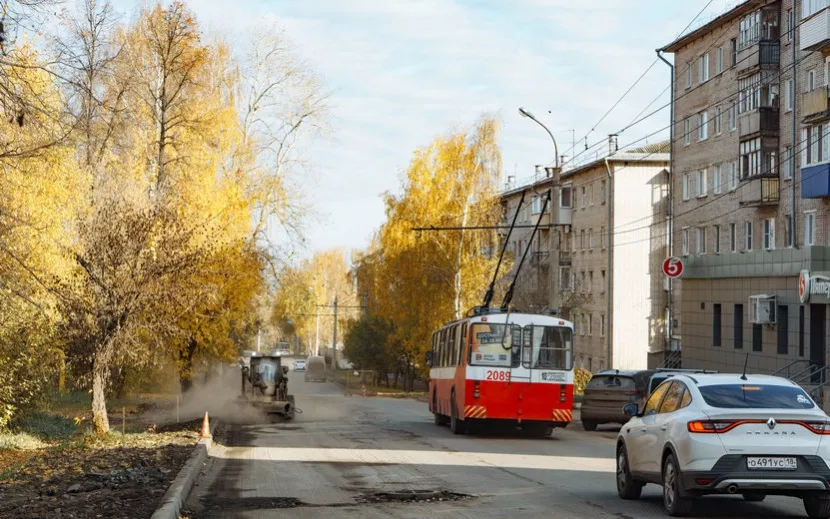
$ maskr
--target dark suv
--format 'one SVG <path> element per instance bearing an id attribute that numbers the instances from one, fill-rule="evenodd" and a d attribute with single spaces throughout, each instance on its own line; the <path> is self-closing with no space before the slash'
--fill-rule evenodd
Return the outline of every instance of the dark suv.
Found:
<path id="1" fill-rule="evenodd" d="M 584 429 L 588 431 L 594 431 L 599 424 L 612 423 L 625 424 L 630 418 L 621 411 L 625 405 L 632 402 L 641 403 L 649 394 L 649 381 L 656 371 L 652 370 L 625 371 L 617 370 L 606 370 L 597 373 L 593 376 L 585 388 L 580 415 Z"/>

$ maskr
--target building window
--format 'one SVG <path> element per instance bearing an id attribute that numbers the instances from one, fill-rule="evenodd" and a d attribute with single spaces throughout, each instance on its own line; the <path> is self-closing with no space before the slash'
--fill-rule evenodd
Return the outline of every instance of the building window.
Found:
<path id="1" fill-rule="evenodd" d="M 588 335 L 591 336 L 593 331 L 592 328 L 593 328 L 593 324 L 592 313 L 589 313 L 587 317 L 587 321 Z"/>
<path id="2" fill-rule="evenodd" d="M 559 281 L 560 287 L 564 290 L 571 290 L 572 286 L 571 267 L 559 267 Z"/>
<path id="3" fill-rule="evenodd" d="M 734 336 L 734 349 L 743 349 L 743 304 L 735 304 L 734 307 L 733 326 Z"/>
<path id="4" fill-rule="evenodd" d="M 753 324 L 752 349 L 755 352 L 762 352 L 762 324 L 755 323 Z"/>
<path id="5" fill-rule="evenodd" d="M 793 247 L 793 218 L 791 214 L 785 216 L 785 234 L 784 239 L 785 243 L 785 247 Z"/>
<path id="6" fill-rule="evenodd" d="M 690 174 L 686 173 L 683 178 L 683 183 L 682 192 L 684 201 L 688 201 L 690 197 Z"/>
<path id="7" fill-rule="evenodd" d="M 730 39 L 730 55 L 731 59 L 730 64 L 731 67 L 735 67 L 737 63 L 737 48 L 738 50 L 737 39 Z"/>
<path id="8" fill-rule="evenodd" d="M 721 251 L 721 225 L 714 225 L 714 252 L 719 255 Z"/>
<path id="9" fill-rule="evenodd" d="M 730 249 L 731 252 L 737 252 L 737 237 L 736 224 L 732 222 L 729 227 L 729 231 Z"/>
<path id="10" fill-rule="evenodd" d="M 751 76 L 739 79 L 738 104 L 739 105 L 738 112 L 743 113 L 754 110 L 761 106 L 762 98 L 762 90 L 769 87 L 762 87 L 762 78 L 760 72 Z"/>
<path id="11" fill-rule="evenodd" d="M 786 355 L 788 352 L 788 306 L 784 305 L 779 305 L 777 310 L 778 342 L 778 346 L 777 350 L 778 354 Z"/>
<path id="12" fill-rule="evenodd" d="M 804 241 L 805 245 L 810 246 L 815 245 L 815 223 L 816 213 L 813 211 L 809 212 L 805 212 L 805 222 Z"/>
<path id="13" fill-rule="evenodd" d="M 760 40 L 762 32 L 761 23 L 761 10 L 756 10 L 756 11 L 742 18 L 739 23 L 739 44 L 738 48 L 742 49 L 755 44 Z"/>
<path id="14" fill-rule="evenodd" d="M 601 247 L 602 249 L 606 249 L 607 245 L 607 238 L 606 229 L 605 227 L 601 227 Z"/>
<path id="15" fill-rule="evenodd" d="M 728 115 L 728 122 L 730 131 L 735 131 L 737 128 L 737 103 L 732 103 L 729 108 Z"/>
<path id="16" fill-rule="evenodd" d="M 684 121 L 684 143 L 685 145 L 689 145 L 691 141 L 691 119 L 687 117 Z"/>
<path id="17" fill-rule="evenodd" d="M 600 202 L 601 204 L 605 204 L 607 200 L 607 182 L 604 180 L 601 181 L 600 194 Z"/>
<path id="18" fill-rule="evenodd" d="M 775 228 L 774 223 L 775 223 L 773 218 L 769 218 L 762 220 L 763 246 L 765 250 L 771 250 L 775 248 Z"/>
<path id="19" fill-rule="evenodd" d="M 787 27 L 786 40 L 787 43 L 791 42 L 793 38 L 795 29 L 795 18 L 793 9 L 787 9 L 786 14 Z"/>
<path id="20" fill-rule="evenodd" d="M 709 131 L 708 128 L 708 112 L 705 111 L 698 114 L 698 140 L 703 141 L 707 139 Z"/>
<path id="21" fill-rule="evenodd" d="M 568 185 L 562 187 L 560 191 L 560 208 L 572 209 L 572 203 L 573 189 L 572 185 Z"/>
<path id="22" fill-rule="evenodd" d="M 722 191 L 722 170 L 720 165 L 715 165 L 713 168 L 713 190 L 714 194 L 720 194 Z"/>
<path id="23" fill-rule="evenodd" d="M 816 68 L 808 70 L 807 75 L 806 87 L 806 91 L 809 92 L 813 91 L 817 87 L 816 74 Z"/>
<path id="24" fill-rule="evenodd" d="M 716 52 L 716 74 L 721 74 L 723 71 L 723 67 L 724 63 L 723 61 L 724 55 L 724 51 L 723 47 L 719 47 Z"/>
<path id="25" fill-rule="evenodd" d="M 804 146 L 801 153 L 801 159 L 802 166 L 824 162 L 830 160 L 830 128 L 826 125 L 818 125 L 802 129 L 802 142 Z"/>
<path id="26" fill-rule="evenodd" d="M 805 308 L 802 304 L 799 308 L 799 319 L 798 340 L 799 356 L 804 358 L 805 350 Z"/>
<path id="27" fill-rule="evenodd" d="M 701 83 L 705 82 L 709 80 L 709 70 L 710 72 L 709 63 L 709 54 L 705 54 L 700 57 L 698 61 L 699 69 L 699 82 Z"/>
<path id="28" fill-rule="evenodd" d="M 696 251 L 698 255 L 706 254 L 706 227 L 698 227 L 696 230 Z"/>
<path id="29" fill-rule="evenodd" d="M 789 112 L 793 110 L 794 93 L 793 92 L 793 83 L 792 79 L 785 81 L 784 97 L 785 95 L 785 111 Z"/>
<path id="30" fill-rule="evenodd" d="M 589 249 L 594 249 L 594 240 L 593 229 L 589 229 L 588 233 L 589 245 Z"/>
<path id="31" fill-rule="evenodd" d="M 786 146 L 782 159 L 784 163 L 783 174 L 783 178 L 786 180 L 790 180 L 793 178 L 794 164 L 794 159 L 791 146 Z"/>
<path id="32" fill-rule="evenodd" d="M 594 191 L 593 184 L 589 186 L 589 205 L 592 206 L 594 205 Z"/>
<path id="33" fill-rule="evenodd" d="M 594 272 L 590 270 L 589 275 L 588 288 L 588 292 L 593 292 L 594 288 Z"/>
<path id="34" fill-rule="evenodd" d="M 580 316 L 578 317 L 579 325 L 579 331 L 581 336 L 585 336 L 585 321 L 584 316 Z"/>
<path id="35" fill-rule="evenodd" d="M 721 304 L 715 303 L 713 306 L 713 346 L 718 347 L 722 346 L 722 340 L 721 333 L 722 329 L 721 316 Z"/>
<path id="36" fill-rule="evenodd" d="M 697 172 L 697 197 L 699 198 L 706 197 L 708 193 L 708 188 L 707 169 L 702 170 Z"/>
<path id="37" fill-rule="evenodd" d="M 737 189 L 738 181 L 738 168 L 737 163 L 738 162 L 734 161 L 730 163 L 730 167 L 728 181 L 728 187 L 729 191 L 733 191 Z"/>
<path id="38" fill-rule="evenodd" d="M 585 209 L 587 201 L 587 194 L 586 187 L 583 186 L 581 189 L 581 209 Z"/>
<path id="39" fill-rule="evenodd" d="M 689 256 L 689 229 L 687 228 L 682 230 L 682 256 Z"/>
<path id="40" fill-rule="evenodd" d="M 752 221 L 745 221 L 745 245 L 744 250 L 749 251 L 753 250 L 753 225 Z"/>
<path id="41" fill-rule="evenodd" d="M 607 283 L 606 278 L 606 272 L 605 270 L 601 270 L 601 284 L 600 289 L 603 294 L 606 290 Z"/>
<path id="42" fill-rule="evenodd" d="M 761 149 L 761 137 L 740 143 L 740 159 L 741 161 L 740 178 L 745 179 L 760 175 L 762 172 Z"/>
<path id="43" fill-rule="evenodd" d="M 716 109 L 716 113 L 714 122 L 715 130 L 714 130 L 716 135 L 721 135 L 722 131 L 722 109 L 719 105 Z"/>
<path id="44" fill-rule="evenodd" d="M 692 67 L 691 63 L 687 65 L 686 76 L 685 84 L 686 88 L 690 88 L 692 85 Z"/>
<path id="45" fill-rule="evenodd" d="M 585 250 L 586 246 L 585 234 L 585 230 L 584 229 L 580 231 L 580 248 L 581 250 Z"/>
<path id="46" fill-rule="evenodd" d="M 606 318 L 605 314 L 600 314 L 600 336 L 604 338 L 606 331 Z"/>

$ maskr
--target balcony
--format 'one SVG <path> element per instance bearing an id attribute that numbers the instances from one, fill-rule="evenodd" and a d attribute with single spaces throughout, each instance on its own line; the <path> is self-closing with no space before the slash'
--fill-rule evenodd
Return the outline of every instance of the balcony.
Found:
<path id="1" fill-rule="evenodd" d="M 779 109 L 776 107 L 760 107 L 760 108 L 739 115 L 739 135 L 742 140 L 746 137 L 763 136 L 770 136 L 777 137 L 779 130 Z"/>
<path id="2" fill-rule="evenodd" d="M 740 196 L 740 205 L 753 207 L 773 205 L 777 205 L 780 199 L 780 182 L 778 176 L 758 176 L 742 181 L 745 183 L 739 188 Z"/>
<path id="3" fill-rule="evenodd" d="M 801 186 L 801 199 L 821 198 L 830 196 L 830 163 L 822 163 L 801 168 L 802 183 Z"/>
<path id="4" fill-rule="evenodd" d="M 821 87 L 809 92 L 802 94 L 801 114 L 805 121 L 814 118 L 820 118 L 827 114 L 829 107 L 828 102 L 828 87 Z"/>
<path id="5" fill-rule="evenodd" d="M 737 75 L 744 75 L 764 69 L 778 69 L 780 62 L 780 42 L 776 39 L 768 39 L 766 40 L 760 40 L 757 44 L 749 45 L 738 51 L 737 60 Z"/>
<path id="6" fill-rule="evenodd" d="M 825 8 L 806 20 L 802 21 L 799 27 L 800 47 L 802 51 L 821 51 L 830 48 L 830 9 Z"/>

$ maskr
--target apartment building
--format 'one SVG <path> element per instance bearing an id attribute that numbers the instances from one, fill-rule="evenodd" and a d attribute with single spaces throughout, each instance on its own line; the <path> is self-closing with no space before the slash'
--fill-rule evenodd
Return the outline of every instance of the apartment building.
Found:
<path id="1" fill-rule="evenodd" d="M 508 279 L 513 279 L 522 256 L 527 249 L 526 259 L 518 278 L 512 304 L 526 311 L 544 313 L 552 308 L 551 303 L 554 299 L 552 293 L 553 288 L 551 270 L 551 251 L 554 246 L 551 240 L 551 228 L 552 201 L 545 206 L 545 199 L 553 187 L 553 170 L 537 166 L 533 177 L 517 185 L 514 179 L 510 177 L 501 198 L 504 209 L 501 233 L 503 237 L 508 240 L 506 251 L 513 260 L 513 265 L 507 274 Z M 515 226 L 508 239 L 505 227 L 510 226 L 518 210 Z M 533 229 L 541 214 L 542 220 L 536 235 L 532 239 Z"/>
<path id="2" fill-rule="evenodd" d="M 672 255 L 684 257 L 685 270 L 680 280 L 672 284 L 672 334 L 682 354 L 682 366 L 734 371 L 742 369 L 747 357 L 751 370 L 770 373 L 788 366 L 825 366 L 828 311 L 824 280 L 830 269 L 827 220 L 830 191 L 830 136 L 827 83 L 830 78 L 830 14 L 827 0 L 749 0 L 666 46 L 663 51 L 674 54 L 673 238 Z"/>
<path id="3" fill-rule="evenodd" d="M 572 210 L 572 226 L 559 226 L 561 246 L 552 254 L 558 265 L 556 303 L 562 314 L 575 323 L 575 365 L 594 371 L 609 367 L 620 369 L 645 369 L 650 352 L 664 350 L 666 340 L 665 323 L 667 293 L 660 267 L 667 254 L 667 208 L 669 155 L 667 142 L 627 151 L 616 151 L 616 138 L 611 136 L 608 156 L 564 172 L 561 176 L 560 206 Z"/>
<path id="4" fill-rule="evenodd" d="M 514 301 L 517 307 L 533 311 L 553 310 L 575 323 L 575 365 L 595 372 L 610 366 L 621 369 L 641 369 L 647 367 L 649 352 L 665 350 L 666 287 L 660 269 L 667 252 L 668 142 L 622 152 L 616 150 L 616 139 L 611 139 L 609 156 L 562 172 L 558 187 L 550 170 L 538 170 L 535 178 L 519 187 L 509 183 L 501 198 L 506 210 L 502 225 L 509 225 L 518 210 L 517 227 L 510 236 L 507 250 L 518 258 L 530 243 L 530 250 L 518 281 Z M 543 219 L 537 237 L 531 242 L 532 227 L 541 213 Z M 552 205 L 542 214 L 543 200 L 550 190 L 552 194 Z M 520 207 L 522 192 L 526 196 Z"/>

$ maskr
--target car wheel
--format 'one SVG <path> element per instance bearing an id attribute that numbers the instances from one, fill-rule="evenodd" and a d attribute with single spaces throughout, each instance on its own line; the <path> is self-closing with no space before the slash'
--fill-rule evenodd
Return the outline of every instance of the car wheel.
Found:
<path id="1" fill-rule="evenodd" d="M 617 451 L 616 470 L 616 479 L 618 495 L 621 499 L 628 500 L 635 500 L 640 498 L 644 484 L 634 479 L 631 474 L 627 456 L 627 451 L 624 445 L 620 445 Z"/>
<path id="2" fill-rule="evenodd" d="M 681 473 L 675 455 L 671 452 L 663 462 L 663 498 L 665 511 L 670 516 L 678 517 L 687 515 L 691 510 L 692 503 L 690 498 L 684 496 L 681 487 Z"/>
<path id="3" fill-rule="evenodd" d="M 830 518 L 830 498 L 823 496 L 811 496 L 803 499 L 805 510 L 808 516 L 812 519 L 826 519 Z"/>
<path id="4" fill-rule="evenodd" d="M 450 428 L 453 434 L 457 435 L 464 434 L 464 423 L 458 418 L 457 413 L 457 408 L 456 404 L 455 393 L 453 392 L 451 396 L 451 405 Z"/>
<path id="5" fill-rule="evenodd" d="M 587 421 L 583 420 L 582 422 L 584 430 L 589 431 L 595 431 L 597 428 L 598 423 L 591 421 Z"/>
<path id="6" fill-rule="evenodd" d="M 754 492 L 752 493 L 744 493 L 743 496 L 744 500 L 751 502 L 759 502 L 763 501 L 766 497 L 766 495 L 761 493 Z"/>

